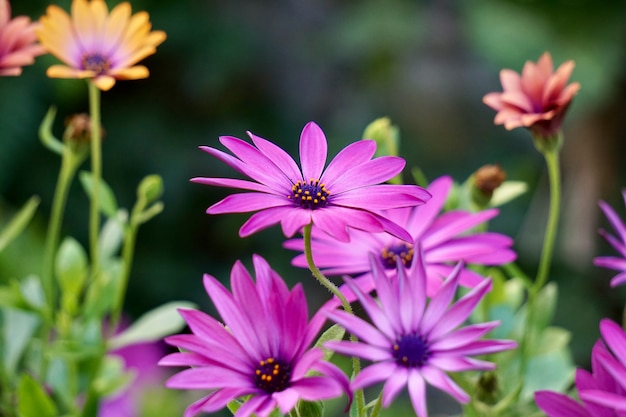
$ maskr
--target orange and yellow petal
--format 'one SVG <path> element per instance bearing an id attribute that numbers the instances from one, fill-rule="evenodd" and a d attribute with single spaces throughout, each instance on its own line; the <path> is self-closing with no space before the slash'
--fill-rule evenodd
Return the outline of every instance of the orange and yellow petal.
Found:
<path id="1" fill-rule="evenodd" d="M 52 65 L 46 70 L 46 75 L 51 78 L 90 78 L 95 76 L 95 73 L 93 71 L 89 71 L 63 65 Z"/>
<path id="2" fill-rule="evenodd" d="M 96 86 L 98 88 L 103 91 L 107 91 L 111 89 L 114 85 L 116 81 L 114 77 L 109 75 L 101 75 L 94 78 L 93 82 Z"/>
<path id="3" fill-rule="evenodd" d="M 103 37 L 103 47 L 105 48 L 104 52 L 108 54 L 112 52 L 113 49 L 117 47 L 128 25 L 131 15 L 131 7 L 129 3 L 123 2 L 114 7 L 108 17 L 104 28 Z"/>
<path id="4" fill-rule="evenodd" d="M 115 78 L 123 80 L 128 80 L 143 79 L 149 77 L 149 71 L 146 66 L 138 65 L 140 66 L 135 66 L 111 72 L 115 77 Z"/>

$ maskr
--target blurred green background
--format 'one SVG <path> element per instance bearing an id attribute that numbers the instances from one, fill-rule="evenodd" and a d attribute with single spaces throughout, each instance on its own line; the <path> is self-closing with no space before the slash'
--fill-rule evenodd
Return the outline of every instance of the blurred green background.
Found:
<path id="1" fill-rule="evenodd" d="M 566 119 L 563 158 L 564 200 L 560 234 L 552 278 L 559 282 L 561 296 L 556 323 L 574 331 L 572 346 L 577 363 L 586 367 L 591 346 L 598 336 L 598 319 L 607 316 L 620 320 L 626 291 L 607 287 L 611 272 L 592 267 L 592 257 L 615 252 L 597 236 L 597 227 L 609 227 L 596 205 L 599 199 L 607 200 L 624 216 L 621 188 L 625 186 L 626 110 L 626 2 L 622 0 L 467 0 L 463 1 L 367 0 L 274 1 L 134 0 L 133 11 L 148 10 L 154 29 L 164 30 L 169 37 L 145 63 L 152 73 L 147 80 L 118 82 L 112 90 L 102 95 L 102 119 L 106 134 L 103 153 L 105 179 L 115 190 L 120 206 L 131 208 L 139 179 L 154 173 L 163 176 L 165 211 L 140 229 L 126 307 L 131 317 L 171 299 L 195 300 L 206 311 L 213 311 L 200 282 L 204 272 L 226 280 L 234 260 L 241 259 L 249 266 L 252 253 L 262 254 L 290 283 L 304 282 L 312 306 L 318 305 L 326 295 L 309 278 L 308 272 L 290 267 L 291 253 L 281 248 L 283 237 L 278 226 L 241 240 L 236 232 L 248 215 L 207 216 L 203 211 L 229 192 L 188 182 L 194 176 L 233 176 L 233 170 L 196 148 L 201 145 L 217 146 L 220 134 L 245 138 L 247 129 L 275 142 L 296 156 L 300 131 L 307 122 L 314 119 L 326 133 L 331 155 L 360 136 L 367 123 L 386 115 L 401 129 L 401 152 L 407 160 L 406 181 L 411 167 L 419 166 L 430 180 L 447 173 L 461 182 L 484 163 L 500 163 L 510 179 L 529 182 L 531 192 L 504 207 L 491 228 L 515 237 L 520 264 L 531 275 L 535 274 L 547 210 L 547 178 L 543 162 L 525 130 L 506 131 L 492 122 L 495 112 L 480 102 L 485 93 L 501 90 L 498 75 L 501 67 L 520 71 L 526 59 L 536 61 L 544 51 L 551 51 L 556 65 L 571 58 L 577 63 L 571 80 L 583 85 Z M 0 77 L 0 224 L 34 193 L 43 199 L 34 225 L 0 257 L 0 278 L 22 277 L 40 267 L 39 253 L 60 161 L 38 143 L 37 127 L 50 105 L 59 107 L 55 132 L 61 136 L 66 115 L 88 111 L 85 81 L 48 79 L 44 70 L 57 60 L 44 55 L 19 78 Z M 87 201 L 78 184 L 73 184 L 63 233 L 87 241 Z M 12 1 L 13 15 L 41 16 L 49 2 L 44 0 Z M 70 0 L 53 2 L 69 11 Z"/>

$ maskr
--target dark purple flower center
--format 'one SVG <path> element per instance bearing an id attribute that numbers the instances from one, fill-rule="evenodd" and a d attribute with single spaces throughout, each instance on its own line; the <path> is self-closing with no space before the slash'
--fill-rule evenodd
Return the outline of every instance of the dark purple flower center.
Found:
<path id="1" fill-rule="evenodd" d="M 101 75 L 109 71 L 111 66 L 109 59 L 102 55 L 98 53 L 87 53 L 82 56 L 81 63 L 84 70 L 94 71 L 97 75 Z"/>
<path id="2" fill-rule="evenodd" d="M 256 368 L 254 378 L 255 385 L 268 393 L 270 393 L 282 391 L 288 387 L 290 382 L 291 372 L 290 365 L 280 360 L 270 357 L 265 360 L 261 360 L 258 367 Z"/>
<path id="3" fill-rule="evenodd" d="M 295 205 L 303 208 L 312 210 L 327 206 L 330 193 L 326 188 L 324 183 L 320 183 L 320 181 L 316 179 L 311 179 L 308 183 L 303 181 L 299 181 L 292 186 L 292 193 L 287 198 L 294 200 Z"/>
<path id="4" fill-rule="evenodd" d="M 429 349 L 428 343 L 420 334 L 408 334 L 400 337 L 392 347 L 392 353 L 398 364 L 407 367 L 422 367 L 427 361 L 431 353 Z"/>
<path id="5" fill-rule="evenodd" d="M 391 245 L 387 246 L 381 250 L 381 257 L 383 264 L 386 269 L 396 269 L 398 260 L 407 268 L 411 266 L 412 261 L 414 254 L 414 249 L 412 244 L 402 242 L 395 245 Z"/>

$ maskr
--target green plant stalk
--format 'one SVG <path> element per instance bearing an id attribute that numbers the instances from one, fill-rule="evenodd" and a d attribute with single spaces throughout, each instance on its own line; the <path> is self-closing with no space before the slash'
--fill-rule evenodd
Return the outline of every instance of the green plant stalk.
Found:
<path id="1" fill-rule="evenodd" d="M 545 158 L 548 170 L 550 187 L 550 203 L 549 214 L 544 239 L 543 246 L 538 273 L 531 292 L 531 297 L 535 297 L 537 293 L 541 290 L 547 281 L 550 267 L 553 256 L 553 252 L 558 225 L 560 210 L 561 191 L 559 159 L 559 148 L 542 151 Z"/>
<path id="2" fill-rule="evenodd" d="M 134 255 L 135 243 L 139 225 L 136 219 L 141 213 L 144 208 L 136 204 L 131 215 L 128 227 L 125 231 L 123 248 L 122 249 L 122 254 L 123 270 L 120 279 L 119 287 L 113 307 L 111 318 L 110 331 L 115 332 L 121 318 L 125 296 L 127 288 Z"/>
<path id="3" fill-rule="evenodd" d="M 70 147 L 64 147 L 62 155 L 61 167 L 54 194 L 52 207 L 45 242 L 43 259 L 42 280 L 42 284 L 50 312 L 54 311 L 54 303 L 56 292 L 54 282 L 55 255 L 59 243 L 61 226 L 62 226 L 65 208 L 69 189 L 76 172 L 83 159 L 71 150 Z"/>
<path id="4" fill-rule="evenodd" d="M 310 223 L 304 227 L 303 232 L 305 255 L 309 269 L 318 282 L 327 289 L 340 300 L 345 311 L 350 314 L 354 314 L 350 304 L 341 292 L 338 287 L 334 284 L 326 277 L 322 273 L 315 264 L 312 253 L 311 234 L 313 223 Z M 358 416 L 362 417 L 364 412 L 365 403 L 363 390 L 359 389 L 354 394 L 355 400 L 357 403 Z M 359 373 L 361 368 L 359 358 L 353 357 L 352 359 L 353 377 Z M 351 334 L 350 339 L 353 341 L 357 341 L 357 337 Z"/>
<path id="5" fill-rule="evenodd" d="M 539 293 L 546 283 L 548 278 L 559 220 L 561 193 L 559 155 L 559 151 L 560 145 L 548 148 L 538 148 L 545 158 L 548 170 L 550 189 L 550 205 L 540 262 L 536 278 L 529 290 L 528 300 L 526 306 L 526 314 L 524 328 L 525 330 L 520 341 L 520 350 L 521 354 L 520 363 L 520 370 L 522 375 L 525 375 L 527 359 L 527 351 L 529 344 L 530 331 L 530 326 L 534 319 L 535 315 L 535 302 Z"/>
<path id="6" fill-rule="evenodd" d="M 98 243 L 99 239 L 100 219 L 100 203 L 99 198 L 102 173 L 101 141 L 100 104 L 100 91 L 90 79 L 88 83 L 91 132 L 91 168 L 93 181 L 89 219 L 89 235 L 92 276 L 97 278 L 100 268 Z"/>

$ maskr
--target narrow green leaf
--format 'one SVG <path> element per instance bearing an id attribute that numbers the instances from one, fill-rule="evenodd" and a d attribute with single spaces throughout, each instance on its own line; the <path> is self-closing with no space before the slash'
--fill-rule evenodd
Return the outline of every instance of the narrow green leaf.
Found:
<path id="1" fill-rule="evenodd" d="M 156 341 L 161 339 L 165 336 L 179 331 L 184 327 L 186 323 L 177 311 L 180 308 L 192 309 L 196 307 L 193 303 L 181 301 L 177 301 L 164 304 L 144 314 L 127 329 L 118 335 L 109 340 L 109 345 L 110 349 L 115 349 L 136 343 Z"/>
<path id="2" fill-rule="evenodd" d="M 105 261 L 112 258 L 119 253 L 124 237 L 124 227 L 127 221 L 128 215 L 125 210 L 120 210 L 115 217 L 111 217 L 107 219 L 102 228 L 100 236 L 100 243 L 99 245 L 101 258 Z"/>
<path id="3" fill-rule="evenodd" d="M 324 417 L 324 403 L 320 401 L 311 402 L 305 401 L 298 401 L 296 409 L 297 415 L 303 417 Z"/>
<path id="4" fill-rule="evenodd" d="M 112 190 L 104 180 L 101 180 L 99 188 L 99 194 L 100 208 L 103 214 L 104 214 L 108 217 L 115 217 L 118 210 L 117 202 L 114 194 Z M 90 198 L 93 193 L 93 180 L 91 172 L 85 171 L 81 171 L 79 175 L 80 181 L 85 191 Z"/>
<path id="5" fill-rule="evenodd" d="M 527 191 L 528 187 L 526 183 L 519 181 L 504 181 L 499 187 L 494 190 L 493 195 L 490 201 L 491 206 L 496 207 L 503 205 L 511 201 L 525 193 Z"/>
<path id="6" fill-rule="evenodd" d="M 27 202 L 5 227 L 0 233 L 0 253 L 24 230 L 31 220 L 40 202 L 40 198 L 37 196 L 32 196 Z"/>
<path id="7" fill-rule="evenodd" d="M 28 374 L 22 374 L 19 381 L 18 388 L 18 415 L 21 417 L 57 417 L 58 413 L 55 404 L 46 393 L 43 387 Z"/>

